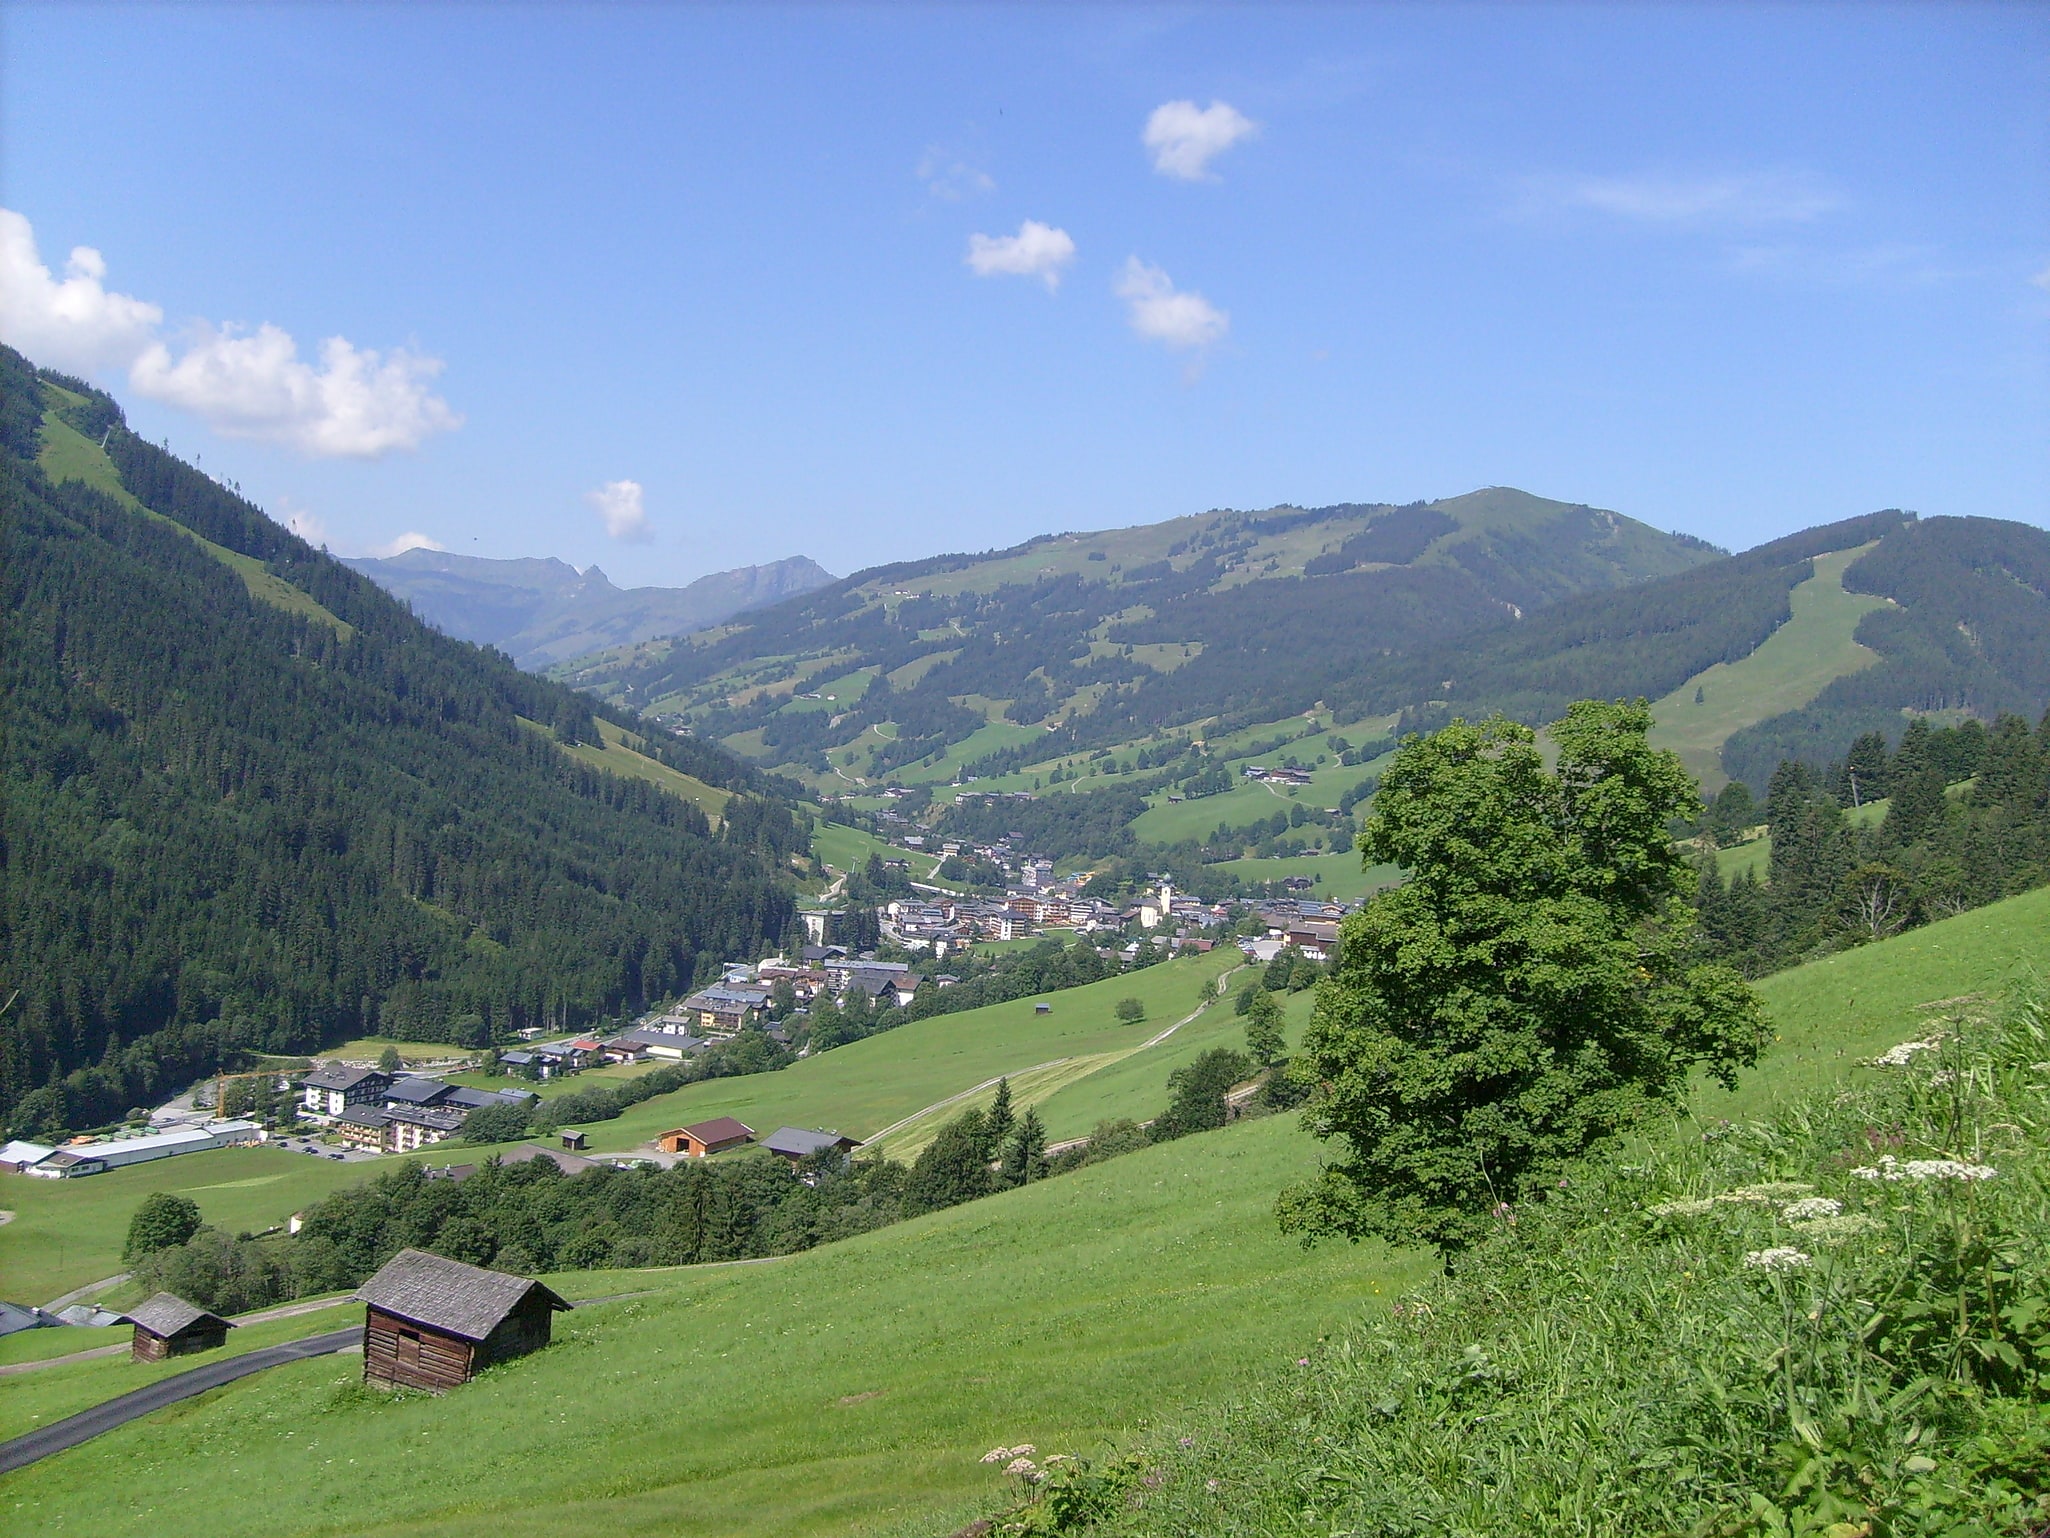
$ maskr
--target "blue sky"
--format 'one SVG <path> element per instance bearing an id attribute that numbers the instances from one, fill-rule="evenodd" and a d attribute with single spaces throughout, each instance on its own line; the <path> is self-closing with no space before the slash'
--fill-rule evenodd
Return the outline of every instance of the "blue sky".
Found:
<path id="1" fill-rule="evenodd" d="M 14 6 L 0 12 L 1 333 L 44 362 L 96 371 L 137 425 L 352 554 L 416 533 L 468 554 L 557 555 L 634 585 L 802 552 L 836 569 L 1226 507 L 1426 498 L 1504 483 L 1741 545 L 1884 506 L 2050 522 L 2050 10 L 2020 6 L 1090 8 Z"/>

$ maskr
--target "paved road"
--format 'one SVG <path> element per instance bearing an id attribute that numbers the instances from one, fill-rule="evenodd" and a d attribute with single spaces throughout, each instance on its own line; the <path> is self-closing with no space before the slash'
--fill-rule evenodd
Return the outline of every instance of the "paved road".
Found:
<path id="1" fill-rule="evenodd" d="M 330 1354 L 361 1343 L 361 1324 L 224 1359 L 158 1381 L 0 1445 L 0 1474 L 8 1473 L 81 1443 L 162 1408 L 275 1365 Z"/>

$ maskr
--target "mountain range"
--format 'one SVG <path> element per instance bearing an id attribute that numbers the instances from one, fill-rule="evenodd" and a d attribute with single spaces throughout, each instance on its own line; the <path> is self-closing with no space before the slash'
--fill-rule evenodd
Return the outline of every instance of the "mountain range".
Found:
<path id="1" fill-rule="evenodd" d="M 818 589 L 837 579 L 803 555 L 711 574 L 680 588 L 654 586 L 620 589 L 595 564 L 580 573 L 568 563 L 550 558 L 492 559 L 417 548 L 392 557 L 344 559 L 447 635 L 500 648 L 520 666 L 537 672 L 593 651 L 710 628 L 736 615 Z"/>

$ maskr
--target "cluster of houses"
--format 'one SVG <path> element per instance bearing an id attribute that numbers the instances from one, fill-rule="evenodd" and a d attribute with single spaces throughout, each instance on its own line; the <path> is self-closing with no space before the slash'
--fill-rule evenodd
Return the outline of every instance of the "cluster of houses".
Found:
<path id="1" fill-rule="evenodd" d="M 1256 782 L 1279 785 L 1306 786 L 1313 783 L 1313 776 L 1310 770 L 1294 766 L 1274 766 L 1248 765 L 1242 771 L 1243 777 Z"/>
<path id="2" fill-rule="evenodd" d="M 459 1134 L 470 1113 L 485 1106 L 531 1103 L 535 1092 L 516 1088 L 483 1090 L 426 1077 L 388 1074 L 380 1069 L 331 1062 L 316 1069 L 301 1081 L 300 1117 L 327 1127 L 345 1144 L 377 1153 L 408 1153 Z"/>

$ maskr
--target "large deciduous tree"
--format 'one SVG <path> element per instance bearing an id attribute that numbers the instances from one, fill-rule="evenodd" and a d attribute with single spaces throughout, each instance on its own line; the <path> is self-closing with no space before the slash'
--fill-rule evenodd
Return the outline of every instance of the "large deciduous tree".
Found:
<path id="1" fill-rule="evenodd" d="M 1767 1039 L 1762 1002 L 1732 970 L 1700 963 L 1691 939 L 1693 873 L 1669 836 L 1669 822 L 1699 805 L 1695 785 L 1673 753 L 1650 749 L 1645 704 L 1578 702 L 1550 731 L 1560 755 L 1549 772 L 1531 729 L 1498 717 L 1406 740 L 1384 778 L 1359 844 L 1368 861 L 1398 864 L 1410 873 L 1405 884 L 1380 894 L 1344 923 L 1340 961 L 1322 986 L 1295 1073 L 1320 1088 L 1304 1115 L 1310 1131 L 1345 1148 L 1315 1179 L 1281 1195 L 1282 1226 L 1310 1240 L 1325 1234 L 1439 1244 L 1448 1254 L 1471 1242 L 1592 1145 L 1657 1111 L 1677 1109 L 1696 1065 L 1729 1083 Z"/>

